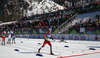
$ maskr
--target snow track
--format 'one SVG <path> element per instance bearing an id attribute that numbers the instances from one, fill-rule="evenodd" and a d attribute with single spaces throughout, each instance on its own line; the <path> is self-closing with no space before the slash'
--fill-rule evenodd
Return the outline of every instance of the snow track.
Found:
<path id="1" fill-rule="evenodd" d="M 90 57 L 93 58 L 93 57 L 100 58 L 100 56 L 97 57 L 97 56 L 95 55 L 100 55 L 100 53 L 98 53 L 100 50 L 99 46 L 100 48 L 100 42 L 98 41 L 80 41 L 74 40 L 76 41 L 72 40 L 67 40 L 68 43 L 60 42 L 58 41 L 60 40 L 56 40 L 54 43 L 51 39 L 51 41 L 53 49 L 53 53 L 56 54 L 55 56 L 51 55 L 49 55 L 50 51 L 50 47 L 47 45 L 43 48 L 42 49 L 41 51 L 40 51 L 43 56 L 43 58 L 54 58 L 67 56 L 66 57 L 68 56 L 75 55 L 82 55 L 87 54 L 88 56 L 89 57 L 85 56 L 75 56 L 78 58 L 80 57 L 83 58 L 81 57 L 86 58 Z M 12 45 L 6 44 L 6 46 L 4 46 L 0 45 L 0 58 L 42 58 L 38 56 L 36 56 L 36 54 L 37 52 L 40 47 L 41 47 L 44 40 L 45 39 L 29 39 L 29 40 L 26 38 L 27 39 L 23 38 L 16 38 L 16 44 L 10 44 Z M 89 50 L 89 48 L 94 48 L 97 50 Z M 18 49 L 20 51 L 14 51 L 14 49 Z M 63 47 L 65 46 L 70 46 L 68 47 Z M 37 44 L 40 43 L 41 43 L 41 45 Z M 70 58 L 75 58 L 76 57 L 72 57 Z M 20 42 L 23 41 L 23 43 Z M 0 42 L 1 44 L 1 40 Z M 67 57 L 69 58 L 71 57 Z"/>

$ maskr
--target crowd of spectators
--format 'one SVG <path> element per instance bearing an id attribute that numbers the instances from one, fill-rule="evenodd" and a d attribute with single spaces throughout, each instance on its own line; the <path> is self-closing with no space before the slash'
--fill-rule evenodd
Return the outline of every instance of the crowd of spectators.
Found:
<path id="1" fill-rule="evenodd" d="M 40 29 L 43 30 L 45 31 L 43 32 L 47 31 L 47 29 L 51 28 L 52 30 L 53 31 L 64 22 L 66 21 L 73 16 L 76 12 L 74 13 L 68 13 L 69 11 L 75 9 L 75 7 L 70 7 L 72 8 L 68 7 L 70 8 L 65 8 L 64 10 L 60 10 L 53 12 L 43 14 L 39 14 L 30 16 L 26 17 L 28 16 L 19 19 L 18 18 L 16 23 L 12 23 L 8 25 L 3 25 L 0 27 L 0 31 L 4 31 L 5 29 L 5 31 L 9 30 L 13 30 L 19 32 L 17 31 L 22 31 L 20 32 L 24 31 L 28 31 L 30 33 L 32 33 L 32 31 L 36 30 L 37 33 L 40 33 Z M 89 23 L 85 22 L 87 23 L 80 21 L 80 23 L 77 23 L 72 27 L 77 28 L 78 32 L 80 27 L 84 27 L 89 29 L 93 27 L 98 26 L 96 27 L 100 26 L 99 20 L 96 24 L 96 22 L 92 22 L 91 18 L 90 20 L 89 18 Z M 25 33 L 27 32 L 25 32 L 23 32 Z"/>
<path id="2" fill-rule="evenodd" d="M 67 9 L 63 9 L 65 10 L 60 10 L 53 12 L 44 14 L 40 14 L 27 17 L 25 17 L 18 19 L 16 23 L 12 23 L 8 25 L 5 25 L 1 26 L 1 28 L 0 29 L 4 31 L 5 29 L 6 31 L 9 30 L 19 31 L 19 29 L 22 33 L 22 31 L 26 31 L 27 33 L 27 31 L 31 33 L 32 33 L 33 30 L 36 30 L 37 33 L 41 33 L 39 31 L 39 29 L 44 30 L 44 32 L 48 30 L 47 29 L 51 28 L 53 32 L 59 25 L 60 25 L 64 22 L 68 20 L 69 18 L 75 14 L 76 13 L 70 13 L 72 14 L 68 13 L 70 11 Z"/>
<path id="3" fill-rule="evenodd" d="M 75 23 L 76 24 L 72 26 L 68 29 L 71 31 L 74 29 L 75 30 L 79 33 L 80 33 L 80 28 L 85 28 L 85 32 L 89 33 L 87 32 L 91 33 L 90 34 L 96 31 L 96 30 L 100 30 L 100 15 L 96 14 L 96 19 L 98 20 L 90 19 L 92 18 L 87 19 L 86 18 L 87 22 L 83 22 L 84 19 L 81 20 Z"/>

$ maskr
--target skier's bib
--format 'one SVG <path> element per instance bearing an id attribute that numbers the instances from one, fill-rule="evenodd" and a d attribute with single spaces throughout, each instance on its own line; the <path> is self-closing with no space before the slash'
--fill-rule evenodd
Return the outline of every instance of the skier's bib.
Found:
<path id="1" fill-rule="evenodd" d="M 51 34 L 47 34 L 46 40 L 47 39 L 48 41 L 51 37 Z"/>
<path id="2" fill-rule="evenodd" d="M 51 34 L 47 34 L 47 37 L 50 38 L 51 38 Z"/>

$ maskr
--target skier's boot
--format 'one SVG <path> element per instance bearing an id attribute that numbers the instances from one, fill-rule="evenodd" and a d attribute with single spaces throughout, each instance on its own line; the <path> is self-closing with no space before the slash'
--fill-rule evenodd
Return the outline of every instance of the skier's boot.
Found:
<path id="1" fill-rule="evenodd" d="M 54 55 L 54 53 L 49 53 L 52 55 Z"/>
<path id="2" fill-rule="evenodd" d="M 40 49 L 38 49 L 38 53 L 40 53 Z"/>

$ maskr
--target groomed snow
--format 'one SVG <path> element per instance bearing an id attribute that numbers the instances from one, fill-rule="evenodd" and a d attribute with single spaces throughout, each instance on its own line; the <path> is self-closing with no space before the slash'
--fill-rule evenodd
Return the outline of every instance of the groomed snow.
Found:
<path id="1" fill-rule="evenodd" d="M 63 56 L 61 57 L 66 56 L 67 58 L 100 58 L 100 54 L 99 50 L 100 52 L 100 42 L 98 41 L 85 41 L 71 40 L 65 40 L 69 43 L 62 42 L 58 42 L 61 40 L 55 40 L 57 41 L 50 40 L 52 44 L 53 49 L 53 53 L 57 55 L 56 56 L 50 55 L 49 56 L 50 51 L 49 51 L 50 49 L 48 45 L 45 46 L 41 51 L 41 52 L 43 56 L 44 57 L 36 56 L 36 54 L 38 50 L 41 46 L 44 40 L 45 39 L 29 39 L 28 41 L 28 38 L 16 38 L 16 44 L 10 44 L 12 45 L 6 44 L 6 46 L 4 46 L 0 45 L 0 58 L 56 58 L 61 56 Z M 76 55 L 80 55 L 81 54 L 86 54 L 88 55 L 75 56 L 71 57 L 67 57 L 68 56 Z M 89 50 L 89 48 L 94 48 L 97 50 Z M 18 51 L 20 52 L 16 51 L 13 51 L 16 49 L 20 50 Z M 68 47 L 63 47 L 65 46 L 70 46 Z M 88 54 L 89 53 L 93 53 L 94 54 Z M 41 45 L 37 44 L 40 43 L 41 43 Z M 99 53 L 94 53 L 95 52 L 99 52 Z M 7 39 L 6 37 L 6 41 L 7 43 Z M 20 42 L 23 41 L 23 43 Z M 1 40 L 1 37 L 0 39 Z M 1 44 L 1 41 L 0 42 Z"/>

